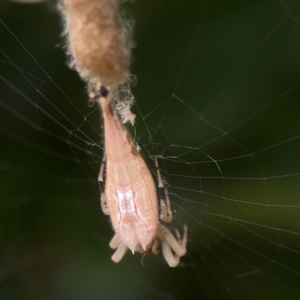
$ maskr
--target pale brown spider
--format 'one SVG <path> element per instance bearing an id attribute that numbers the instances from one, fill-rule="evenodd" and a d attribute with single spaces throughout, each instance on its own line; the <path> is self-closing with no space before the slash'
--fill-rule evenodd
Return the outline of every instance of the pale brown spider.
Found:
<path id="1" fill-rule="evenodd" d="M 112 249 L 117 249 L 113 255 L 112 260 L 117 263 L 121 260 L 129 248 L 133 252 L 141 252 L 145 255 L 158 254 L 158 241 L 161 240 L 163 255 L 170 267 L 177 267 L 181 257 L 185 255 L 188 233 L 187 226 L 184 224 L 184 231 L 182 239 L 177 229 L 176 232 L 177 240 L 165 226 L 159 223 L 159 214 L 161 220 L 165 222 L 172 222 L 172 217 L 171 204 L 169 199 L 167 190 L 164 186 L 158 165 L 157 159 L 155 157 L 155 165 L 157 170 L 158 184 L 158 192 L 160 203 L 160 212 L 158 207 L 157 192 L 153 178 L 145 162 L 137 150 L 127 130 L 121 122 L 117 113 L 114 108 L 109 91 L 103 85 L 99 91 L 97 96 L 102 109 L 104 121 L 105 147 L 105 153 L 98 178 L 101 195 L 101 206 L 104 214 L 109 215 L 111 219 L 113 227 L 116 233 L 109 244 Z M 104 190 L 104 182 L 105 166 L 106 168 L 106 181 Z"/>

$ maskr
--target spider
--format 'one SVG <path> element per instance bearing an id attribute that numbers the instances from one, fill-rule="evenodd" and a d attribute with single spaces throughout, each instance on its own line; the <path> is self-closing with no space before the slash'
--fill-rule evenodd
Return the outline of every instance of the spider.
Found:
<path id="1" fill-rule="evenodd" d="M 158 246 L 158 241 L 161 240 L 163 255 L 170 267 L 176 267 L 179 263 L 181 257 L 185 255 L 186 251 L 187 237 L 187 226 L 184 224 L 184 231 L 182 239 L 177 229 L 176 231 L 177 240 L 168 229 L 163 225 L 159 223 L 159 214 L 161 220 L 165 222 L 172 222 L 172 217 L 171 204 L 168 196 L 168 192 L 162 181 L 156 157 L 155 164 L 157 172 L 158 182 L 158 193 L 160 201 L 160 212 L 159 212 L 156 187 L 151 173 L 142 157 L 137 150 L 129 133 L 121 122 L 119 116 L 114 108 L 110 93 L 103 85 L 98 92 L 95 94 L 101 106 L 104 120 L 105 146 L 105 154 L 103 158 L 98 179 L 101 196 L 101 205 L 103 213 L 110 216 L 115 233 L 109 244 L 111 248 L 116 250 L 112 256 L 112 260 L 117 264 L 122 259 L 129 248 L 133 254 L 140 251 L 144 255 L 156 255 L 159 253 Z M 106 180 L 104 188 L 104 178 L 106 168 Z"/>

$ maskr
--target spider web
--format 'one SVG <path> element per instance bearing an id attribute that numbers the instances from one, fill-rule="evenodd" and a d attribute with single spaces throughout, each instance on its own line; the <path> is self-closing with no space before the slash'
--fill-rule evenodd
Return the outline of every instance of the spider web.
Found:
<path id="1" fill-rule="evenodd" d="M 143 259 L 128 254 L 118 266 L 110 261 L 111 251 L 107 245 L 113 234 L 107 217 L 102 214 L 99 204 L 97 178 L 103 150 L 100 112 L 97 106 L 89 107 L 84 85 L 75 73 L 68 69 L 62 47 L 60 19 L 53 3 L 25 6 L 7 3 L 0 3 L 1 18 L 0 73 L 1 85 L 0 108 L 1 155 L 0 159 L 1 189 L 1 237 L 0 294 L 2 299 L 81 299 L 87 295 L 89 299 L 107 298 L 128 299 L 298 299 L 300 292 L 300 203 L 300 132 L 299 103 L 300 79 L 300 46 L 299 7 L 292 1 L 210 1 L 149 1 L 126 5 L 127 13 L 136 20 L 135 37 L 138 47 L 134 50 L 133 72 L 138 78 L 138 85 L 133 90 L 136 100 L 133 112 L 137 115 L 136 126 L 131 131 L 147 162 L 153 171 L 152 156 L 157 156 L 171 200 L 175 218 L 169 229 L 182 229 L 185 222 L 189 228 L 188 252 L 176 269 L 168 268 L 162 256 Z"/>

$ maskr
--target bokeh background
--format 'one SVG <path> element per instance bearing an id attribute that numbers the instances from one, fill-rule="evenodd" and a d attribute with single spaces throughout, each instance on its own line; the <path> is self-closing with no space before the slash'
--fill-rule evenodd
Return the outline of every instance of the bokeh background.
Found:
<path id="1" fill-rule="evenodd" d="M 182 228 L 184 222 L 189 226 L 188 253 L 176 269 L 169 268 L 162 257 L 148 257 L 141 261 L 141 256 L 128 253 L 119 265 L 111 262 L 112 250 L 107 246 L 113 234 L 109 220 L 100 210 L 97 178 L 102 152 L 101 116 L 97 107 L 89 107 L 84 84 L 75 72 L 68 68 L 62 33 L 63 23 L 55 2 L 24 4 L 2 0 L 0 4 L 0 234 L 0 300 L 48 299 L 255 299 L 299 299 L 300 261 L 300 197 L 300 128 L 299 96 L 300 92 L 300 6 L 295 1 L 173 0 L 140 0 L 122 5 L 122 13 L 135 22 L 133 36 L 137 46 L 133 51 L 132 70 L 139 80 L 133 90 L 136 100 L 133 111 L 137 116 L 136 127 L 130 129 L 149 165 L 153 168 L 152 155 L 159 155 L 164 178 L 169 187 L 175 218 L 169 229 Z"/>

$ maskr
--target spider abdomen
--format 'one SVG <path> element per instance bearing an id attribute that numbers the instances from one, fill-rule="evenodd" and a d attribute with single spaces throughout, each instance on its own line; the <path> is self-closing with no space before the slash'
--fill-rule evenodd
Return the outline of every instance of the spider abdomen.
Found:
<path id="1" fill-rule="evenodd" d="M 106 191 L 105 193 L 109 211 L 114 229 L 128 248 L 134 251 L 141 248 L 145 251 L 153 240 L 156 234 L 158 223 L 158 206 L 155 185 L 150 173 L 147 168 L 133 168 L 129 162 L 125 164 L 128 168 L 124 168 L 124 164 L 120 165 L 107 165 L 107 172 Z M 137 159 L 136 155 L 133 159 Z M 122 184 L 122 179 L 125 184 Z"/>

